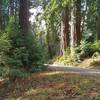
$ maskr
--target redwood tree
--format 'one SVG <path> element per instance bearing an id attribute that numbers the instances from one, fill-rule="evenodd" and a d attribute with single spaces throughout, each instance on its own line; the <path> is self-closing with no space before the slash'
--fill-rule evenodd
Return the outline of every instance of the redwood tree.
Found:
<path id="1" fill-rule="evenodd" d="M 81 0 L 76 0 L 76 5 L 75 3 L 76 7 L 76 34 L 77 38 L 76 41 L 77 45 L 80 44 L 81 38 Z"/>
<path id="2" fill-rule="evenodd" d="M 72 0 L 71 5 L 71 52 L 72 56 L 73 56 L 75 52 L 74 53 L 74 48 L 79 45 L 79 44 L 81 40 L 81 30 L 80 32 L 81 26 L 81 0 Z"/>
<path id="3" fill-rule="evenodd" d="M 74 0 L 76 1 L 72 0 L 72 1 L 71 5 L 72 3 L 71 8 L 71 39 L 72 43 L 71 41 L 72 47 L 78 46 L 81 40 L 81 0 Z"/>
<path id="4" fill-rule="evenodd" d="M 19 20 L 20 28 L 24 35 L 25 34 L 29 31 L 29 11 L 28 13 L 29 7 L 29 3 L 28 5 L 29 0 L 20 0 L 19 5 L 20 3 L 19 14 Z"/>
<path id="5" fill-rule="evenodd" d="M 61 28 L 61 54 L 65 55 L 64 54 L 64 52 L 67 48 L 68 46 L 69 48 L 69 11 L 68 6 L 66 6 L 63 11 L 62 13 L 62 17 Z"/>

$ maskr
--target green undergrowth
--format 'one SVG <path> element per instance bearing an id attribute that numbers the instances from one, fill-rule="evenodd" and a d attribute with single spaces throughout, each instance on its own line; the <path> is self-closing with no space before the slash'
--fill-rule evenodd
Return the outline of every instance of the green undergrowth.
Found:
<path id="1" fill-rule="evenodd" d="M 78 66 L 82 67 L 80 66 L 82 62 L 82 65 L 84 61 L 84 64 L 83 66 L 89 67 L 93 66 L 92 67 L 94 66 L 94 68 L 100 69 L 100 41 L 98 41 L 100 40 L 96 41 L 93 43 L 88 42 L 84 41 L 81 42 L 81 46 L 80 44 L 79 46 L 74 48 L 73 51 L 74 49 L 74 54 L 72 57 L 70 48 L 66 49 L 65 54 L 61 56 L 59 56 L 53 57 L 55 58 L 51 60 L 50 63 L 52 64 L 56 64 L 61 65 L 59 64 L 64 65 L 69 65 Z M 86 60 L 87 63 L 85 63 Z"/>

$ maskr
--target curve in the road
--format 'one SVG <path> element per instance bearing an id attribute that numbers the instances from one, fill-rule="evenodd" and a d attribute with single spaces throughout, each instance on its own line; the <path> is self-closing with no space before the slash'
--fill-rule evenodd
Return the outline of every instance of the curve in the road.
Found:
<path id="1" fill-rule="evenodd" d="M 90 69 L 82 68 L 72 67 L 60 66 L 56 66 L 48 65 L 48 69 L 53 70 L 60 71 L 64 71 L 70 73 L 79 73 L 81 75 L 93 76 L 97 76 L 100 77 L 100 70 Z"/>

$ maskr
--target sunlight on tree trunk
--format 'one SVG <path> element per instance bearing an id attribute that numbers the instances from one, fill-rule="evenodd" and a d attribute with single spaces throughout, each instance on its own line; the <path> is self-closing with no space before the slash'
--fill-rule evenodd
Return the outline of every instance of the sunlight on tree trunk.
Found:
<path id="1" fill-rule="evenodd" d="M 71 57 L 73 57 L 75 53 L 74 49 L 76 42 L 76 26 L 75 13 L 74 1 L 72 0 L 71 9 Z"/>
<path id="2" fill-rule="evenodd" d="M 68 14 L 69 16 L 69 11 L 68 7 L 65 7 L 63 11 L 62 10 L 62 15 L 61 28 L 61 40 L 60 41 L 61 49 L 60 52 L 61 50 L 61 55 L 64 55 L 66 50 L 69 46 L 69 18 Z"/>

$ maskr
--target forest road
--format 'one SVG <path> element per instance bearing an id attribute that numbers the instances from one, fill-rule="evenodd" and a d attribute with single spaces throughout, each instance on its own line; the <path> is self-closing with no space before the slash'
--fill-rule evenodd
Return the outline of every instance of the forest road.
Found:
<path id="1" fill-rule="evenodd" d="M 67 73 L 77 73 L 81 75 L 91 76 L 95 76 L 100 77 L 100 70 L 91 69 L 83 68 L 79 68 L 71 66 L 67 66 L 69 67 L 65 66 L 53 65 L 48 65 L 48 69 L 50 70 L 63 71 Z"/>

